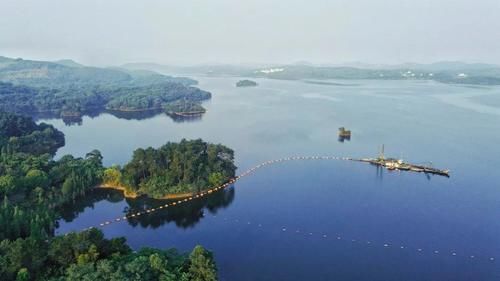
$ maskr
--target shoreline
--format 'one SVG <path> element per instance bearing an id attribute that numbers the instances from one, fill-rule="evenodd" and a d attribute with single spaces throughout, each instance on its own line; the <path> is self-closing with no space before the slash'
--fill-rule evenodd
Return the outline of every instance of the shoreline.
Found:
<path id="1" fill-rule="evenodd" d="M 192 116 L 202 115 L 207 112 L 205 111 L 191 111 L 187 112 L 167 112 L 167 115 L 172 115 L 185 117 Z"/>
<path id="2" fill-rule="evenodd" d="M 145 194 L 140 194 L 133 192 L 127 192 L 125 187 L 123 186 L 118 186 L 106 184 L 100 184 L 96 186 L 95 187 L 95 188 L 102 189 L 108 189 L 117 190 L 122 192 L 125 198 L 131 199 L 135 199 L 139 197 L 144 196 L 152 199 L 163 200 L 182 199 L 194 196 L 198 193 L 191 192 L 185 193 L 173 193 L 167 194 L 161 197 L 162 198 L 157 198 L 151 197 Z"/>
<path id="3" fill-rule="evenodd" d="M 105 108 L 105 111 L 116 112 L 143 112 L 156 111 L 160 111 L 164 109 L 161 107 L 155 107 L 157 108 L 153 108 L 137 109 L 121 109 Z"/>

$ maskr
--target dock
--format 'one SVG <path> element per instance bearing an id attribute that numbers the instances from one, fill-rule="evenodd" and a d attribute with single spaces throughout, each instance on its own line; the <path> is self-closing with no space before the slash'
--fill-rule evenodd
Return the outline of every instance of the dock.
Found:
<path id="1" fill-rule="evenodd" d="M 418 164 L 414 164 L 406 162 L 401 159 L 391 158 L 386 158 L 384 155 L 384 147 L 383 145 L 379 157 L 375 158 L 365 158 L 357 159 L 357 161 L 364 162 L 374 165 L 386 168 L 388 170 L 395 170 L 415 172 L 421 173 L 432 174 L 448 177 L 450 177 L 450 171 L 446 169 L 445 170 L 439 169 L 429 166 Z"/>

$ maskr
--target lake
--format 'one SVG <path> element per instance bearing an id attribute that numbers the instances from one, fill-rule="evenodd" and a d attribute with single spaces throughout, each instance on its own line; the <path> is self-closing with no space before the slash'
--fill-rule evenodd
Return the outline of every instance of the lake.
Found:
<path id="1" fill-rule="evenodd" d="M 432 163 L 434 167 L 452 170 L 450 178 L 405 172 L 390 172 L 362 163 L 343 161 L 293 161 L 269 166 L 237 182 L 230 188 L 194 202 L 103 227 L 106 237 L 125 236 L 134 249 L 146 246 L 190 251 L 196 244 L 201 244 L 215 253 L 221 280 L 395 280 L 500 280 L 500 102 L 500 87 L 469 87 L 422 81 L 333 81 L 321 84 L 307 82 L 258 79 L 259 87 L 245 88 L 234 87 L 240 77 L 194 77 L 200 81 L 199 87 L 213 93 L 212 99 L 202 105 L 208 110 L 202 119 L 178 122 L 162 114 L 140 120 L 121 119 L 106 113 L 93 117 L 84 117 L 80 126 L 66 126 L 60 119 L 41 120 L 55 126 L 66 134 L 66 146 L 58 151 L 57 157 L 66 154 L 82 156 L 93 149 L 101 150 L 106 165 L 122 164 L 130 160 L 133 149 L 150 146 L 157 147 L 169 141 L 198 138 L 211 142 L 222 143 L 234 149 L 239 173 L 263 161 L 297 155 L 377 157 L 379 148 L 384 143 L 386 155 L 404 159 L 414 163 Z M 120 192 L 99 190 L 64 210 L 57 233 L 61 234 L 99 224 L 133 211 L 163 203 L 145 199 L 124 199 Z M 339 126 L 352 130 L 352 140 L 340 142 L 336 136 Z"/>

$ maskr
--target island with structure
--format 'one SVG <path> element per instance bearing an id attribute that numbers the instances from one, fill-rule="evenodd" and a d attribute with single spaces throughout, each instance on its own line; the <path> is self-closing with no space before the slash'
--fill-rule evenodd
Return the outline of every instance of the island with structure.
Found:
<path id="1" fill-rule="evenodd" d="M 254 87 L 258 85 L 255 81 L 249 80 L 241 80 L 236 83 L 236 87 Z"/>

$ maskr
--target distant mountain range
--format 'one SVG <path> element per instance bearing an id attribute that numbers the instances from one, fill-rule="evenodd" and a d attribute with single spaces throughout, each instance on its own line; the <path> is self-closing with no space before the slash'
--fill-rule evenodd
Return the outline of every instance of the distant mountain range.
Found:
<path id="1" fill-rule="evenodd" d="M 469 63 L 447 61 L 428 64 L 407 63 L 398 65 L 377 65 L 358 63 L 354 63 L 339 65 L 316 65 L 306 62 L 300 62 L 292 64 L 276 65 L 211 65 L 189 66 L 171 66 L 148 63 L 142 63 L 126 64 L 121 67 L 128 69 L 146 69 L 169 74 L 180 73 L 184 74 L 225 75 L 249 77 L 257 77 L 275 79 L 288 79 L 292 80 L 307 79 L 365 79 L 388 80 L 430 80 L 447 83 L 482 85 L 500 85 L 500 66 L 491 64 Z"/>

